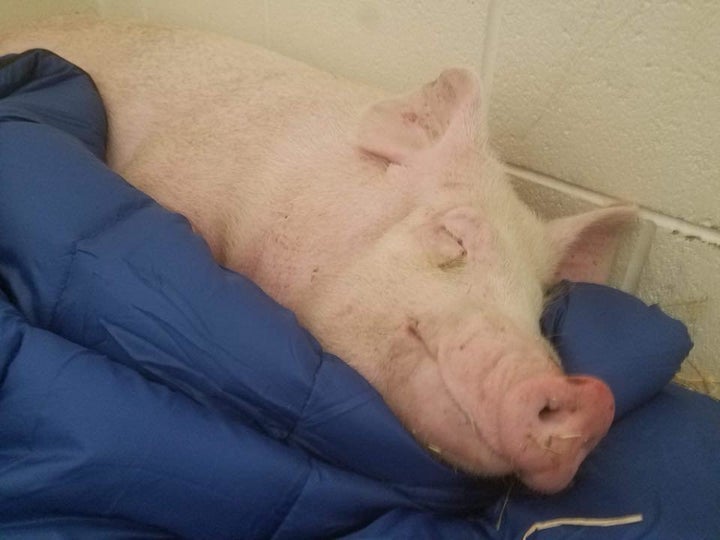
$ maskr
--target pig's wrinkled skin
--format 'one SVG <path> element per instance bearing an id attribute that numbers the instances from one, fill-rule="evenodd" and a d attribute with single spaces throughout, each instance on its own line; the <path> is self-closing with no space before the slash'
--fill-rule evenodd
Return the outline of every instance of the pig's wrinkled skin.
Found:
<path id="1" fill-rule="evenodd" d="M 90 72 L 104 97 L 111 121 L 109 164 L 165 206 L 185 215 L 206 239 L 219 262 L 249 276 L 279 302 L 292 309 L 327 349 L 341 356 L 372 383 L 417 439 L 448 462 L 482 475 L 514 474 L 537 491 L 555 492 L 569 484 L 581 461 L 609 429 L 615 403 L 607 385 L 591 377 L 565 377 L 538 326 L 545 288 L 561 277 L 601 279 L 615 230 L 635 216 L 632 207 L 612 207 L 544 224 L 519 201 L 486 144 L 486 124 L 481 115 L 479 82 L 469 70 L 451 69 L 412 95 L 388 100 L 383 94 L 232 39 L 198 33 L 78 19 L 60 19 L 0 37 L 0 54 L 36 47 L 51 49 Z"/>

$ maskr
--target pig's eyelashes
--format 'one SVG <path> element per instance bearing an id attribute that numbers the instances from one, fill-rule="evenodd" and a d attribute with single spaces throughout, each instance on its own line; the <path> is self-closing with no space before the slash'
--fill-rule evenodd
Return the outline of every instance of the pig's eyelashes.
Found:
<path id="1" fill-rule="evenodd" d="M 424 255 L 426 256 L 433 267 L 446 271 L 458 268 L 464 265 L 467 255 L 467 251 L 463 239 L 444 225 L 445 224 L 435 223 L 427 223 L 417 229 L 417 233 L 422 246 Z"/>
<path id="2" fill-rule="evenodd" d="M 463 254 L 465 254 L 465 250 L 462 238 L 461 238 L 457 236 L 449 230 L 446 226 L 442 226 L 441 229 L 443 232 L 449 236 L 462 248 Z"/>
<path id="3" fill-rule="evenodd" d="M 446 227 L 442 226 L 440 229 L 441 234 L 453 241 L 455 245 L 450 249 L 444 249 L 445 253 L 442 261 L 437 266 L 443 270 L 447 270 L 461 266 L 466 262 L 467 251 L 461 238 L 457 236 Z"/>
<path id="4" fill-rule="evenodd" d="M 464 265 L 465 261 L 464 254 L 463 256 L 457 257 L 451 260 L 440 263 L 438 267 L 443 270 L 448 270 L 460 267 Z"/>

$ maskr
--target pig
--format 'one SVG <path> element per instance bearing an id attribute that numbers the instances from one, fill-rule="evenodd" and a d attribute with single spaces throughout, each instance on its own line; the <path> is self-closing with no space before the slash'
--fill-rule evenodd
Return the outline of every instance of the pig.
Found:
<path id="1" fill-rule="evenodd" d="M 514 475 L 530 488 L 549 494 L 569 485 L 582 461 L 609 429 L 614 413 L 613 395 L 605 383 L 591 376 L 565 376 L 557 356 L 538 328 L 546 290 L 562 278 L 602 280 L 618 231 L 636 215 L 632 206 L 613 206 L 544 223 L 520 201 L 490 148 L 480 80 L 470 69 L 450 68 L 416 91 L 399 97 L 351 82 L 235 39 L 184 29 L 156 27 L 129 22 L 70 17 L 35 24 L 0 37 L 0 54 L 40 47 L 50 49 L 89 72 L 104 98 L 110 123 L 108 163 L 129 181 L 171 210 L 182 213 L 207 242 L 218 263 L 248 276 L 280 303 L 292 310 L 326 349 L 338 355 L 365 377 L 419 442 L 447 463 L 478 476 Z"/>

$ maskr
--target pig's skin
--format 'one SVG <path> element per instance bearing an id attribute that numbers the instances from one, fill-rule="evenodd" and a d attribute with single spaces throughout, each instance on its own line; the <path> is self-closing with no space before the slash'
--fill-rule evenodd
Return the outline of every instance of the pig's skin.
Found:
<path id="1" fill-rule="evenodd" d="M 0 54 L 36 47 L 51 49 L 90 72 L 103 95 L 110 118 L 109 164 L 162 204 L 187 216 L 208 242 L 220 262 L 251 277 L 275 299 L 292 309 L 328 350 L 337 353 L 366 377 L 420 441 L 465 470 L 487 475 L 517 474 L 530 487 L 553 493 L 567 485 L 582 460 L 607 430 L 613 415 L 613 398 L 605 384 L 591 377 L 564 377 L 538 327 L 545 285 L 569 273 L 573 278 L 600 277 L 597 269 L 617 227 L 634 216 L 631 208 L 611 208 L 544 224 L 518 200 L 487 147 L 478 80 L 466 70 L 450 70 L 414 94 L 390 101 L 379 91 L 348 82 L 236 40 L 197 33 L 78 19 L 59 19 L 0 37 Z"/>

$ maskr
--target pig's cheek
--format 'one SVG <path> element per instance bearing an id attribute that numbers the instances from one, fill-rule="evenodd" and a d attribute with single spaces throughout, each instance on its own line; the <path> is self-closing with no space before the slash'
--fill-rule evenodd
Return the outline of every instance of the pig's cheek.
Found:
<path id="1" fill-rule="evenodd" d="M 382 385 L 376 385 L 390 406 L 417 440 L 440 459 L 469 472 L 484 474 L 505 474 L 511 472 L 511 465 L 492 449 L 474 422 L 461 408 L 448 390 L 438 368 L 436 358 L 423 342 L 411 329 L 413 325 L 411 321 L 407 328 L 398 333 L 394 341 L 389 363 L 384 366 Z"/>
<path id="2" fill-rule="evenodd" d="M 481 353 L 466 344 L 472 340 L 468 340 L 449 347 L 439 346 L 438 376 L 443 382 L 443 386 L 458 408 L 473 423 L 477 437 L 481 438 L 489 448 L 500 449 L 499 434 L 500 430 L 497 424 L 497 418 L 502 390 L 507 384 L 505 370 L 499 368 L 503 351 L 490 349 Z"/>

